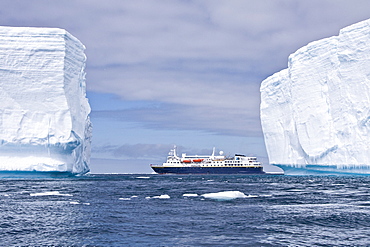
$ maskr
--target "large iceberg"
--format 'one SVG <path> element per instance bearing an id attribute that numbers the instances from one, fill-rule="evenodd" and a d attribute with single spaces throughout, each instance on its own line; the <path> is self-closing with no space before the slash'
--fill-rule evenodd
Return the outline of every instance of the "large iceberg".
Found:
<path id="1" fill-rule="evenodd" d="M 86 97 L 85 74 L 84 70 L 86 58 L 83 44 L 65 30 L 56 28 L 0 27 L 0 171 L 17 171 L 60 172 L 74 174 L 81 174 L 89 171 L 90 148 L 91 138 L 91 124 L 89 119 L 90 107 Z"/>
<path id="2" fill-rule="evenodd" d="M 300 168 L 310 166 L 316 169 L 329 171 L 370 173 L 370 19 L 341 29 L 339 35 L 310 43 L 289 56 L 288 68 L 281 71 L 265 79 L 261 85 L 261 101 L 260 112 L 263 132 L 270 163 Z"/>

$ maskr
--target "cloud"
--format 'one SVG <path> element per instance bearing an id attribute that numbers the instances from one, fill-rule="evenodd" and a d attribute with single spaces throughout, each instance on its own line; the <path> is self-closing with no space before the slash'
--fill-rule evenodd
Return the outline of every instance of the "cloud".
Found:
<path id="1" fill-rule="evenodd" d="M 356 21 L 366 14 L 357 2 L 349 4 L 344 1 L 318 1 L 302 2 L 282 1 L 159 1 L 154 4 L 147 1 L 133 4 L 124 3 L 118 6 L 116 11 L 99 26 L 106 26 L 110 34 L 100 41 L 94 54 L 88 70 L 88 89 L 99 92 L 115 93 L 125 100 L 154 100 L 166 103 L 180 104 L 200 110 L 213 106 L 227 114 L 230 108 L 238 109 L 245 107 L 248 112 L 258 112 L 259 93 L 258 86 L 263 79 L 286 66 L 288 55 L 300 47 L 313 40 L 337 34 L 340 28 Z M 344 11 L 349 5 L 353 11 L 347 16 L 343 16 L 340 11 Z M 121 21 L 122 26 L 110 25 L 112 19 Z M 361 4 L 367 4 L 361 0 Z M 251 104 L 247 100 L 255 103 Z"/>
<path id="2" fill-rule="evenodd" d="M 124 158 L 129 159 L 138 158 L 143 160 L 146 159 L 153 159 L 164 160 L 170 150 L 174 148 L 174 145 L 168 144 L 158 144 L 138 143 L 136 144 L 112 145 L 100 146 L 96 146 L 93 151 L 98 154 L 101 153 L 108 153 L 113 154 L 114 157 L 119 158 Z M 176 146 L 178 154 L 185 152 L 185 153 L 198 154 L 211 154 L 212 149 L 201 149 L 187 148 L 183 146 Z"/>
<path id="3" fill-rule="evenodd" d="M 134 144 L 114 145 L 110 145 L 100 146 L 94 147 L 94 152 L 99 153 L 108 153 L 113 154 L 114 157 L 138 158 L 142 158 L 151 157 L 151 158 L 159 156 L 165 158 L 168 152 L 173 146 L 166 144 L 144 144 L 138 143 L 140 144 Z"/>
<path id="4" fill-rule="evenodd" d="M 96 111 L 92 112 L 92 119 L 105 118 L 125 122 L 132 122 L 141 123 L 146 129 L 165 130 L 193 130 L 211 132 L 215 134 L 224 135 L 247 136 L 261 136 L 261 129 L 258 112 L 258 104 L 255 104 L 256 111 L 248 111 L 247 108 L 231 108 L 226 111 L 212 106 L 194 107 L 194 108 L 178 104 L 150 103 L 143 107 L 131 108 L 122 110 L 110 111 Z"/>

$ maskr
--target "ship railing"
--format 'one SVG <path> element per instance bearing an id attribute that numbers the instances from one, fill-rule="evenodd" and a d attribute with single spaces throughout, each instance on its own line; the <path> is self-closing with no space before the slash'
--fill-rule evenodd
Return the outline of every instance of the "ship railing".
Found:
<path id="1" fill-rule="evenodd" d="M 150 164 L 151 167 L 163 167 L 163 164 Z"/>

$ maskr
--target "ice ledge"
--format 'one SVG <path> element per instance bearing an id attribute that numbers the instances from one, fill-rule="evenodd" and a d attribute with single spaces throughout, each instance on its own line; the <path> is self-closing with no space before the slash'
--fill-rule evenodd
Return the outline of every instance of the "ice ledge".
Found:
<path id="1" fill-rule="evenodd" d="M 0 171 L 0 179 L 44 179 L 53 178 L 51 179 L 59 178 L 74 177 L 79 175 L 77 174 L 73 174 L 69 172 L 48 172 L 28 171 Z"/>
<path id="2" fill-rule="evenodd" d="M 310 165 L 295 165 L 287 164 L 289 165 L 277 164 L 272 164 L 279 167 L 283 169 L 285 175 L 340 175 L 338 176 L 347 175 L 351 176 L 358 175 L 370 175 L 370 165 L 350 165 L 346 164 L 338 165 L 316 165 L 318 164 Z"/>

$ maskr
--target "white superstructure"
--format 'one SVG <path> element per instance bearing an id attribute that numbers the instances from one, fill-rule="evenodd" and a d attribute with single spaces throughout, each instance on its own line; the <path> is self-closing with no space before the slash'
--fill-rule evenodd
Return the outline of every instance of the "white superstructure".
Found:
<path id="1" fill-rule="evenodd" d="M 180 158 L 177 154 L 176 145 L 169 153 L 167 160 L 163 165 L 165 167 L 262 167 L 262 164 L 258 161 L 256 157 L 246 157 L 245 155 L 237 154 L 233 157 L 226 157 L 222 151 L 220 151 L 219 155 L 215 155 L 215 147 L 213 150 L 212 155 L 187 155 L 183 153 Z"/>

